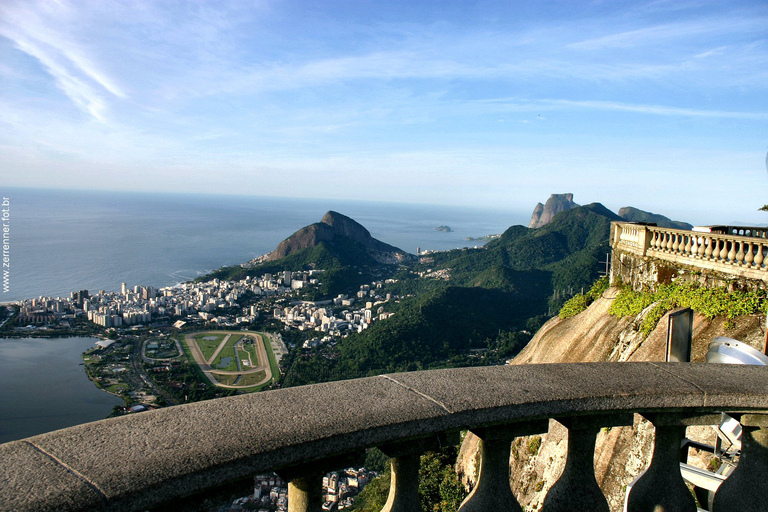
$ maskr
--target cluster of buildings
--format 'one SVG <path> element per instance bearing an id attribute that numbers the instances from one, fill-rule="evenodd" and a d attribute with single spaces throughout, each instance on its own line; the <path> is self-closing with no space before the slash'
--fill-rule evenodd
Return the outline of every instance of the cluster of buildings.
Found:
<path id="1" fill-rule="evenodd" d="M 289 271 L 247 277 L 238 281 L 229 281 L 216 279 L 206 282 L 190 282 L 160 289 L 138 285 L 131 287 L 123 282 L 119 293 L 100 290 L 93 295 L 86 290 L 74 291 L 69 298 L 40 297 L 21 302 L 20 318 L 30 323 L 50 323 L 84 315 L 95 324 L 105 328 L 124 327 L 176 320 L 175 326 L 180 327 L 189 322 L 210 322 L 224 328 L 253 323 L 263 313 L 269 314 L 284 325 L 286 330 L 316 331 L 322 335 L 304 343 L 304 348 L 312 348 L 334 339 L 367 329 L 374 321 L 387 318 L 393 314 L 384 311 L 383 304 L 392 299 L 391 294 L 380 291 L 384 285 L 395 280 L 378 281 L 361 286 L 354 296 L 340 295 L 331 300 L 312 302 L 296 300 L 287 305 L 259 311 L 266 306 L 258 303 L 241 309 L 237 301 L 247 294 L 251 294 L 257 298 L 279 298 L 304 287 L 317 285 L 322 269 L 295 272 Z"/>
<path id="2" fill-rule="evenodd" d="M 325 333 L 325 337 L 308 340 L 304 343 L 304 348 L 311 348 L 334 337 L 343 337 L 353 332 L 360 332 L 368 327 L 374 321 L 388 318 L 393 314 L 384 312 L 383 304 L 393 299 L 390 293 L 382 295 L 376 292 L 383 287 L 383 282 L 375 282 L 371 285 L 362 285 L 354 298 L 350 298 L 346 295 L 339 295 L 331 301 L 307 302 L 295 302 L 286 307 L 276 307 L 273 311 L 273 317 L 284 324 L 286 329 L 311 330 Z M 334 313 L 334 308 L 349 307 L 338 313 Z M 353 307 L 357 303 L 359 307 Z"/>
<path id="3" fill-rule="evenodd" d="M 353 505 L 355 496 L 360 493 L 369 482 L 378 475 L 375 472 L 362 468 L 357 469 L 349 468 L 340 472 L 332 472 L 326 475 L 323 479 L 323 495 L 324 503 L 322 508 L 327 511 L 336 510 L 342 510 L 349 508 Z"/>
<path id="4" fill-rule="evenodd" d="M 222 310 L 239 306 L 237 300 L 244 294 L 250 292 L 259 297 L 274 297 L 284 295 L 294 290 L 318 283 L 316 274 L 321 274 L 322 269 L 297 272 L 285 271 L 275 275 L 267 274 L 257 277 L 250 277 L 237 281 L 224 281 L 216 279 L 203 283 L 191 282 L 161 289 L 145 286 L 130 287 L 123 282 L 119 293 L 100 290 L 94 295 L 85 290 L 73 292 L 70 297 L 42 297 L 21 301 L 20 317 L 32 323 L 50 322 L 83 314 L 92 322 L 103 327 L 119 327 L 150 323 L 159 318 L 181 317 L 193 317 L 226 326 L 253 322 L 259 314 L 256 308 L 252 307 L 235 316 L 223 314 Z"/>
<path id="5" fill-rule="evenodd" d="M 219 512 L 234 512 L 242 510 L 256 510 L 260 512 L 288 512 L 288 494 L 287 483 L 278 476 L 273 473 L 254 476 L 254 491 L 253 495 L 238 498 L 231 503 L 222 507 Z M 364 468 L 355 469 L 351 468 L 338 472 L 332 472 L 325 475 L 322 482 L 323 505 L 322 509 L 327 511 L 336 510 L 343 510 L 352 506 L 355 497 L 377 474 Z"/>

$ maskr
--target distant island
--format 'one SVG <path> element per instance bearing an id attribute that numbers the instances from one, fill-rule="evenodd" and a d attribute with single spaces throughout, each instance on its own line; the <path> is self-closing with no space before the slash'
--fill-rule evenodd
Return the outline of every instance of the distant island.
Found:
<path id="1" fill-rule="evenodd" d="M 452 228 L 446 225 L 441 225 L 435 228 L 436 231 L 449 232 L 453 232 Z"/>
<path id="2" fill-rule="evenodd" d="M 500 234 L 488 234 L 490 235 L 486 235 L 478 237 L 466 237 L 465 240 L 470 241 L 477 241 L 486 242 L 500 237 L 502 235 Z"/>

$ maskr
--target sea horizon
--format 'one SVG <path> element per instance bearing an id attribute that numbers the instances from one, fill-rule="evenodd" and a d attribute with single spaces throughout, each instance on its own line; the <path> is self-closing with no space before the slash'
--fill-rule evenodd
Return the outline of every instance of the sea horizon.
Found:
<path id="1" fill-rule="evenodd" d="M 122 282 L 160 288 L 191 280 L 223 266 L 242 264 L 273 250 L 278 243 L 306 225 L 320 221 L 325 212 L 333 210 L 352 218 L 368 229 L 373 237 L 413 254 L 417 249 L 444 250 L 483 244 L 465 239 L 501 233 L 512 225 L 527 224 L 531 214 L 519 208 L 500 209 L 445 205 L 234 195 L 6 187 L 2 194 L 10 201 L 10 257 L 9 288 L 0 292 L 0 304 L 43 296 L 67 296 L 78 289 L 118 291 Z M 435 230 L 440 226 L 450 226 L 451 232 Z"/>

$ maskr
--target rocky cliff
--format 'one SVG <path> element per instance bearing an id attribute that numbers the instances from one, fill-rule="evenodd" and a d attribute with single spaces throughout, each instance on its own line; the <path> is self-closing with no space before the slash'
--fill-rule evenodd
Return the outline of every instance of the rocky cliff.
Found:
<path id="1" fill-rule="evenodd" d="M 323 217 L 320 222 L 312 224 L 301 229 L 279 244 L 263 261 L 271 261 L 279 259 L 302 250 L 314 247 L 322 242 L 330 242 L 342 240 L 348 240 L 360 245 L 371 256 L 380 263 L 395 263 L 412 260 L 416 257 L 400 249 L 380 241 L 372 237 L 367 229 L 349 217 L 333 211 L 328 211 Z"/>
<path id="2" fill-rule="evenodd" d="M 565 194 L 552 194 L 545 204 L 539 203 L 535 206 L 528 228 L 538 228 L 547 224 L 559 213 L 579 206 L 573 202 L 573 193 L 567 193 Z"/>
<path id="3" fill-rule="evenodd" d="M 522 352 L 513 360 L 513 364 L 596 361 L 663 361 L 665 357 L 667 317 L 662 318 L 653 332 L 644 340 L 638 328 L 646 312 L 641 313 L 637 318 L 617 318 L 608 314 L 611 303 L 619 291 L 613 288 L 608 290 L 585 311 L 569 319 L 553 318 L 543 326 Z M 594 461 L 597 480 L 607 497 L 612 511 L 622 511 L 625 486 L 647 467 L 653 447 L 653 426 L 636 415 L 634 426 L 605 429 L 598 434 Z M 547 491 L 556 481 L 564 467 L 567 442 L 567 430 L 553 419 L 549 432 L 541 437 L 540 446 L 529 438 L 518 439 L 514 442 L 510 463 L 512 488 L 526 511 L 539 511 Z M 762 348 L 762 317 L 748 316 L 736 318 L 735 327 L 725 330 L 724 319 L 716 318 L 710 321 L 697 313 L 694 318 L 693 347 L 693 362 L 703 362 L 709 343 L 714 337 L 724 335 L 744 341 L 757 348 Z M 471 484 L 476 476 L 477 439 L 469 434 L 463 444 L 457 468 L 465 480 Z M 710 427 L 689 427 L 688 436 L 712 444 L 715 437 Z M 703 468 L 709 463 L 709 456 L 703 453 L 693 454 L 692 461 Z"/>

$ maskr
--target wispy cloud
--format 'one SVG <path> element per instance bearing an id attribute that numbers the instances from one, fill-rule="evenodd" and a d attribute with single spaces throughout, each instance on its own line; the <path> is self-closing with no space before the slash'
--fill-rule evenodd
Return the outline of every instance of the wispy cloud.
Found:
<path id="1" fill-rule="evenodd" d="M 126 95 L 116 82 L 99 68 L 67 31 L 68 21 L 74 16 L 65 3 L 43 3 L 18 6 L 5 6 L 0 12 L 0 34 L 13 42 L 15 47 L 38 60 L 52 76 L 61 90 L 80 108 L 98 120 L 102 120 L 106 105 L 105 100 L 106 95 L 126 99 Z"/>
<path id="2" fill-rule="evenodd" d="M 634 113 L 664 116 L 712 118 L 754 120 L 768 120 L 768 112 L 750 112 L 694 109 L 659 105 L 633 104 L 617 102 L 593 100 L 574 100 L 556 99 L 522 100 L 514 99 L 503 99 L 483 100 L 478 103 L 484 103 L 497 104 L 506 111 L 527 112 L 546 110 L 596 110 Z"/>

